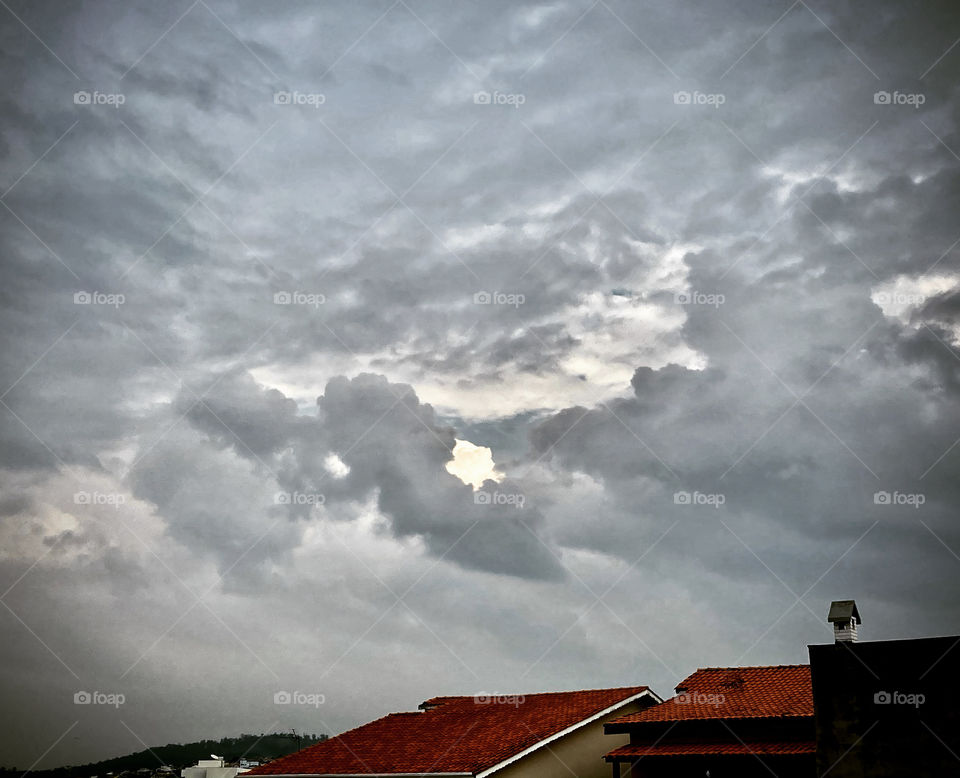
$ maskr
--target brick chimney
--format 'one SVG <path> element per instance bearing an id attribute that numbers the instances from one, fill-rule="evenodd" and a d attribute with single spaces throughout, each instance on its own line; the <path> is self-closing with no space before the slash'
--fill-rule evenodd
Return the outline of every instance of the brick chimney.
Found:
<path id="1" fill-rule="evenodd" d="M 827 621 L 833 624 L 835 641 L 836 643 L 857 641 L 857 627 L 861 620 L 860 615 L 854 600 L 839 600 L 831 603 Z"/>

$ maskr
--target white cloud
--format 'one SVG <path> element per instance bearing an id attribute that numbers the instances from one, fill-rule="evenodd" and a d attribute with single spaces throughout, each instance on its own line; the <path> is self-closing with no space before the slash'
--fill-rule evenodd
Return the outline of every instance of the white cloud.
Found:
<path id="1" fill-rule="evenodd" d="M 957 288 L 960 283 L 959 275 L 941 273 L 929 276 L 925 275 L 918 276 L 902 274 L 874 286 L 871 290 L 871 300 L 880 307 L 885 316 L 899 320 L 902 324 L 909 324 L 912 313 L 922 306 L 930 298 Z"/>

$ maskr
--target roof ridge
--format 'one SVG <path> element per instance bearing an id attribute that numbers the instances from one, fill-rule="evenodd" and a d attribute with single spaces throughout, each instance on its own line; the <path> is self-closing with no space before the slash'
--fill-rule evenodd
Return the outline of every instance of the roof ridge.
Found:
<path id="1" fill-rule="evenodd" d="M 809 662 L 805 664 L 789 664 L 767 665 L 737 666 L 721 667 L 723 666 L 699 667 L 696 672 L 707 671 L 737 671 L 761 669 L 810 668 Z"/>
<path id="2" fill-rule="evenodd" d="M 635 686 L 606 687 L 557 691 L 536 692 L 526 693 L 502 690 L 482 693 L 488 695 L 510 695 L 523 696 L 524 698 L 550 696 L 570 694 L 579 694 L 599 692 L 607 692 L 630 691 L 640 692 L 650 690 L 648 685 L 637 685 Z M 451 695 L 437 695 L 427 699 L 423 702 L 439 700 L 466 700 L 476 698 L 480 693 L 473 694 Z"/>

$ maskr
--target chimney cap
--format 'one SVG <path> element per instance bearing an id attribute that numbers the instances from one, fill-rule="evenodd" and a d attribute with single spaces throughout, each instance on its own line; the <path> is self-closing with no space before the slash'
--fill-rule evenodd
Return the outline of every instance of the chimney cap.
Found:
<path id="1" fill-rule="evenodd" d="M 855 600 L 840 600 L 832 602 L 830 608 L 827 621 L 832 623 L 845 622 L 855 619 L 857 624 L 863 623 L 862 622 Z"/>

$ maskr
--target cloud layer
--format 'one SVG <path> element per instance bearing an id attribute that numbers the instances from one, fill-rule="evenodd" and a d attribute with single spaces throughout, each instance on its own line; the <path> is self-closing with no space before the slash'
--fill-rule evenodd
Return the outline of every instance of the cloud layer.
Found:
<path id="1" fill-rule="evenodd" d="M 0 13 L 3 70 L 0 406 L 0 618 L 5 632 L 1 764 L 49 766 L 94 759 L 164 742 L 289 727 L 333 732 L 437 694 L 649 683 L 662 694 L 698 665 L 805 661 L 805 644 L 827 639 L 825 604 L 837 597 L 857 597 L 869 638 L 957 632 L 960 347 L 957 312 L 960 150 L 956 13 L 946 1 L 916 13 L 897 4 L 756 3 L 434 4 L 403 0 L 327 8 L 300 1 L 267 7 L 204 0 L 171 4 L 13 2 Z M 447 471 L 457 439 L 490 448 L 500 479 L 474 489 Z M 274 706 L 280 689 L 324 693 L 322 709 Z M 123 709 L 72 704 L 79 690 L 124 693 Z"/>

